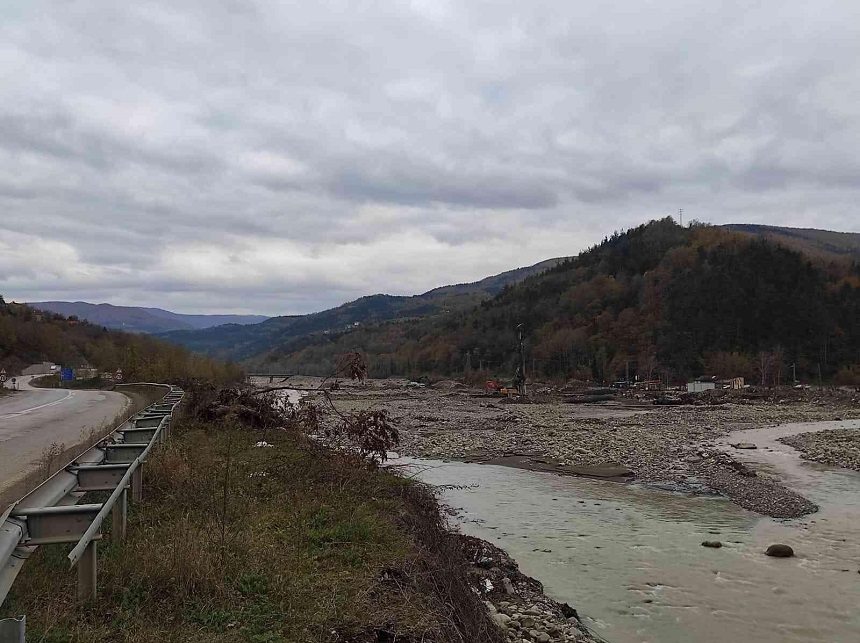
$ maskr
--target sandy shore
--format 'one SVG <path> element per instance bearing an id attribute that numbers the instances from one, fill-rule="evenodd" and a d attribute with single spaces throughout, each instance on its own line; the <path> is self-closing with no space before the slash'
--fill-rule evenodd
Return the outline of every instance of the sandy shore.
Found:
<path id="1" fill-rule="evenodd" d="M 618 401 L 583 404 L 569 403 L 563 395 L 540 395 L 538 403 L 520 403 L 504 398 L 490 398 L 451 380 L 422 388 L 408 386 L 406 380 L 373 380 L 362 385 L 347 383 L 332 395 L 337 406 L 345 411 L 375 407 L 388 409 L 401 434 L 401 453 L 408 456 L 474 460 L 540 469 L 568 475 L 596 475 L 672 487 L 683 491 L 724 494 L 745 508 L 774 517 L 795 517 L 816 511 L 816 506 L 770 477 L 757 473 L 711 445 L 714 439 L 733 431 L 785 423 L 860 418 L 857 395 L 827 391 L 790 395 L 783 399 L 746 399 L 740 395 L 715 400 L 709 404 L 663 407 L 650 405 L 648 400 L 622 399 Z M 305 378 L 290 383 L 314 384 Z"/>

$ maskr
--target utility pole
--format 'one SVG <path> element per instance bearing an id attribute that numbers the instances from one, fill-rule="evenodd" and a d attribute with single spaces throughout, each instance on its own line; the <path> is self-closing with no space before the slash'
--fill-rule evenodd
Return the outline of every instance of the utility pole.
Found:
<path id="1" fill-rule="evenodd" d="M 794 363 L 792 364 L 793 376 L 793 381 L 796 385 L 797 382 L 796 373 L 796 363 Z"/>
<path id="2" fill-rule="evenodd" d="M 683 209 L 679 209 L 679 224 L 682 228 L 683 226 Z"/>
<path id="3" fill-rule="evenodd" d="M 520 387 L 520 393 L 525 396 L 527 392 L 526 385 L 526 381 L 525 358 L 523 336 L 523 324 L 519 324 L 517 327 L 519 340 L 520 362 L 520 376 L 521 380 Z"/>

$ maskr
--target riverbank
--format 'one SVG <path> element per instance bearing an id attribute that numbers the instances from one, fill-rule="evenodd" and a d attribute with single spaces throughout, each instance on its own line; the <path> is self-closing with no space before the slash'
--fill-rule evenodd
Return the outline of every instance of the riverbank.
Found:
<path id="1" fill-rule="evenodd" d="M 383 642 L 423 643 L 505 642 L 506 636 L 483 604 L 492 593 L 481 581 L 481 560 L 469 566 L 462 537 L 448 531 L 433 493 L 423 485 L 368 464 L 356 455 L 330 451 L 307 439 L 302 417 L 240 402 L 219 421 L 201 419 L 214 407 L 192 399 L 173 428 L 171 441 L 155 449 L 146 465 L 143 502 L 131 504 L 126 542 L 118 543 L 107 537 L 99 546 L 99 601 L 82 606 L 75 601 L 74 574 L 69 571 L 65 546 L 43 546 L 27 561 L 0 616 L 27 614 L 28 640 L 149 643 L 169 641 L 378 643 Z M 585 640 L 575 637 L 549 639 L 558 643 Z"/>
<path id="2" fill-rule="evenodd" d="M 804 433 L 779 439 L 779 441 L 792 447 L 799 451 L 804 459 L 838 467 L 860 471 L 860 429 L 834 429 L 811 433 Z"/>
<path id="3" fill-rule="evenodd" d="M 560 643 L 591 642 L 593 639 L 574 608 L 567 604 L 554 601 L 544 594 L 543 586 L 539 581 L 521 573 L 518 565 L 506 552 L 487 541 L 474 537 L 462 535 L 461 540 L 465 554 L 471 565 L 470 572 L 474 588 L 485 595 L 485 604 L 494 621 L 510 640 L 516 643 L 532 641 L 539 643 Z"/>
<path id="4" fill-rule="evenodd" d="M 536 403 L 522 403 L 504 398 L 489 398 L 454 382 L 441 382 L 431 387 L 412 387 L 404 380 L 373 381 L 361 386 L 349 383 L 331 394 L 338 408 L 348 410 L 387 407 L 401 432 L 401 454 L 417 457 L 499 462 L 499 458 L 517 456 L 535 467 L 576 475 L 576 469 L 608 468 L 617 479 L 626 469 L 629 480 L 687 492 L 725 495 L 744 508 L 776 518 L 798 517 L 816 511 L 816 505 L 783 486 L 778 479 L 757 472 L 713 445 L 715 440 L 731 432 L 777 424 L 860 417 L 857 394 L 834 391 L 790 392 L 783 398 L 735 395 L 718 397 L 710 403 L 681 406 L 652 406 L 645 400 L 572 404 L 562 395 L 542 394 Z"/>

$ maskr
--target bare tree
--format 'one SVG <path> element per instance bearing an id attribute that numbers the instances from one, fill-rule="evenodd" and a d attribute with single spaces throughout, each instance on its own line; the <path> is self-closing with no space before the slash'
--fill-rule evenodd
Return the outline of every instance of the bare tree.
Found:
<path id="1" fill-rule="evenodd" d="M 648 350 L 641 353 L 638 358 L 638 369 L 640 374 L 644 379 L 646 381 L 651 381 L 659 365 L 656 354 L 653 350 Z"/>
<path id="2" fill-rule="evenodd" d="M 280 391 L 296 391 L 321 394 L 329 407 L 339 421 L 332 425 L 324 426 L 321 408 L 309 400 L 304 400 L 297 405 L 287 404 L 288 422 L 303 427 L 308 434 L 323 434 L 330 444 L 348 443 L 364 458 L 372 461 L 381 462 L 386 460 L 388 452 L 399 443 L 399 433 L 391 423 L 388 411 L 384 409 L 367 409 L 353 413 L 344 413 L 336 408 L 330 392 L 337 389 L 338 377 L 344 377 L 361 382 L 365 382 L 368 370 L 363 355 L 357 351 L 350 351 L 339 358 L 336 371 L 327 377 L 316 387 L 299 387 L 286 384 L 245 392 L 247 396 L 252 398 Z M 333 381 L 326 387 L 328 380 Z"/>
<path id="3" fill-rule="evenodd" d="M 782 370 L 784 366 L 785 358 L 785 351 L 781 345 L 777 345 L 771 354 L 772 356 L 772 366 L 774 370 L 775 384 L 778 388 L 781 384 L 782 374 Z"/>
<path id="4" fill-rule="evenodd" d="M 760 351 L 756 360 L 756 368 L 759 379 L 760 386 L 768 386 L 768 382 L 772 377 L 772 373 L 774 361 L 774 357 L 772 353 L 765 351 Z"/>

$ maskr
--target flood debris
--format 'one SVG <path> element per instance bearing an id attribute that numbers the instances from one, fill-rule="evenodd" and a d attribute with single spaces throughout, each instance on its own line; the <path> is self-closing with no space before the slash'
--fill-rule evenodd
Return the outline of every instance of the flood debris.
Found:
<path id="1" fill-rule="evenodd" d="M 779 480 L 744 463 L 717 447 L 716 442 L 730 432 L 792 422 L 817 421 L 834 417 L 860 418 L 857 393 L 836 391 L 784 391 L 777 395 L 758 390 L 718 391 L 689 396 L 695 402 L 678 406 L 653 406 L 644 398 L 618 396 L 614 402 L 569 404 L 566 397 L 571 391 L 536 385 L 531 403 L 483 396 L 481 392 L 450 380 L 422 389 L 408 388 L 406 379 L 368 380 L 360 386 L 348 382 L 331 397 L 344 412 L 385 406 L 400 431 L 399 453 L 405 456 L 463 460 L 520 467 L 566 475 L 594 475 L 600 472 L 617 481 L 635 481 L 683 492 L 725 495 L 743 507 L 771 517 L 785 518 L 801 516 L 816 511 L 818 506 L 782 485 Z"/>

